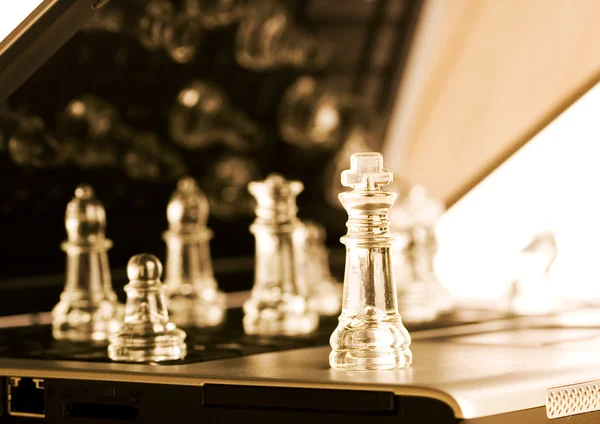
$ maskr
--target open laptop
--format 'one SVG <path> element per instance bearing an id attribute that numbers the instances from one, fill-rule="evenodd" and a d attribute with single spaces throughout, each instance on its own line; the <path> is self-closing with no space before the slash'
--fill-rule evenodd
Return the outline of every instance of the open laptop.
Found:
<path id="1" fill-rule="evenodd" d="M 510 317 L 492 313 L 488 318 L 461 316 L 446 319 L 428 328 L 411 328 L 414 365 L 402 370 L 379 372 L 344 372 L 330 369 L 328 363 L 328 339 L 336 323 L 324 321 L 317 334 L 302 338 L 259 338 L 245 336 L 242 331 L 240 306 L 248 293 L 230 295 L 227 328 L 210 333 L 190 333 L 188 337 L 189 353 L 185 360 L 160 365 L 115 363 L 107 359 L 106 348 L 54 342 L 51 338 L 47 314 L 8 319 L 0 332 L 0 421 L 9 423 L 30 422 L 63 422 L 82 423 L 135 421 L 147 423 L 178 422 L 258 422 L 282 420 L 292 423 L 343 421 L 347 422 L 464 423 L 586 423 L 600 420 L 600 360 L 595 350 L 600 344 L 600 310 L 590 307 L 545 317 Z M 600 85 L 588 92 L 510 158 L 520 160 L 532 146 L 548 145 L 551 138 L 560 144 L 564 130 L 583 141 L 598 139 L 600 128 L 590 111 L 597 111 L 600 94 Z M 492 182 L 515 177 L 508 160 L 481 181 L 448 211 L 441 224 L 441 248 L 450 245 L 461 235 L 456 230 L 482 201 Z M 460 269 L 444 270 L 441 266 L 442 277 L 452 284 L 460 274 Z M 235 272 L 235 267 L 214 265 L 217 276 Z M 40 1 L 39 4 L 82 4 L 86 1 Z M 582 125 L 587 129 L 585 133 L 576 132 Z M 96 3 L 88 0 L 85 9 Z"/>

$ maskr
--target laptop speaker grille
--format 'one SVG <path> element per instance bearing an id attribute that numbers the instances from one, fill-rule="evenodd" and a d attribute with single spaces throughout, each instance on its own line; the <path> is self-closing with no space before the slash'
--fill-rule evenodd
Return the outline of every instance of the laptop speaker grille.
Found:
<path id="1" fill-rule="evenodd" d="M 600 410 L 600 382 L 593 382 L 548 389 L 546 396 L 546 410 L 548 419 L 552 419 Z"/>

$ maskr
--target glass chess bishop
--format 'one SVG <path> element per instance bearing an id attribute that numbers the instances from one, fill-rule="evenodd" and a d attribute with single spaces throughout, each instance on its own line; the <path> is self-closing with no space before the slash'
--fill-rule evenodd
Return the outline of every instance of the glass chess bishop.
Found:
<path id="1" fill-rule="evenodd" d="M 219 325 L 225 320 L 226 296 L 219 289 L 213 273 L 209 242 L 213 234 L 206 226 L 209 213 L 208 200 L 193 178 L 187 177 L 179 181 L 167 208 L 169 228 L 163 235 L 167 248 L 166 272 L 165 281 L 167 289 L 172 320 L 179 326 L 213 327 Z"/>
<path id="2" fill-rule="evenodd" d="M 105 237 L 106 219 L 104 207 L 96 197 L 92 187 L 84 184 L 77 187 L 75 195 L 66 208 L 65 221 L 68 239 L 60 245 L 67 255 L 66 283 L 59 302 L 52 311 L 52 330 L 54 339 L 82 342 L 105 341 L 110 334 L 118 330 L 122 322 L 123 307 L 118 301 L 112 285 L 107 252 L 112 246 L 112 242 Z"/>
<path id="3" fill-rule="evenodd" d="M 346 260 L 342 309 L 338 325 L 330 339 L 331 351 L 329 361 L 331 368 L 355 371 L 370 370 L 387 370 L 404 368 L 412 363 L 411 340 L 398 311 L 391 250 L 394 238 L 390 233 L 388 215 L 397 195 L 380 188 L 393 182 L 393 174 L 383 167 L 383 156 L 379 153 L 356 153 L 351 156 L 351 168 L 342 172 L 341 179 L 343 185 L 354 190 L 338 194 L 339 198 L 349 217 L 347 224 L 348 233 L 340 239 L 346 246 Z"/>

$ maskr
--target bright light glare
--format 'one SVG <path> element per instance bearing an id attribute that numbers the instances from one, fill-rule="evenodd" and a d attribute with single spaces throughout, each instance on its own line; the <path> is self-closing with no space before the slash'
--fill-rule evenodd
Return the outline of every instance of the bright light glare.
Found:
<path id="1" fill-rule="evenodd" d="M 557 256 L 550 276 L 560 295 L 573 299 L 600 299 L 600 272 L 597 265 L 600 254 L 600 196 L 598 188 L 600 184 L 600 84 L 598 84 L 531 140 L 446 212 L 438 224 L 439 250 L 436 266 L 439 278 L 450 291 L 463 298 L 491 299 L 500 297 L 514 275 L 515 256 L 540 231 L 549 230 L 554 233 L 557 245 Z"/>
<path id="2" fill-rule="evenodd" d="M 34 10 L 44 1 L 42 0 L 0 0 L 0 43 Z"/>

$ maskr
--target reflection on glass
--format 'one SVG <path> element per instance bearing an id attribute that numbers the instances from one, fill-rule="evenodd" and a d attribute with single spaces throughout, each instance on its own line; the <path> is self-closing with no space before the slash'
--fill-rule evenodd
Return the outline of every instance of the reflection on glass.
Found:
<path id="1" fill-rule="evenodd" d="M 249 183 L 260 178 L 260 171 L 256 163 L 252 159 L 234 155 L 226 155 L 212 163 L 203 180 L 202 185 L 209 199 L 211 214 L 223 220 L 232 220 L 246 216 L 251 216 L 253 211 L 254 201 L 247 189 Z"/>
<path id="2" fill-rule="evenodd" d="M 13 162 L 20 166 L 39 168 L 53 167 L 62 165 L 67 160 L 67 153 L 61 147 L 54 136 L 46 127 L 42 119 L 37 116 L 16 114 L 11 117 L 15 120 L 10 128 L 10 132 L 5 134 L 6 140 L 6 147 Z"/>
<path id="3" fill-rule="evenodd" d="M 238 63 L 245 68 L 256 70 L 264 70 L 277 68 L 281 66 L 290 66 L 296 68 L 310 70 L 317 70 L 323 68 L 327 63 L 331 55 L 331 48 L 330 44 L 314 35 L 302 30 L 295 25 L 291 16 L 282 3 L 274 0 L 259 0 L 253 2 L 248 6 L 239 26 L 236 38 L 235 52 Z"/>
<path id="4" fill-rule="evenodd" d="M 170 146 L 160 142 L 155 134 L 138 131 L 124 124 L 114 106 L 102 99 L 89 95 L 83 95 L 72 100 L 60 114 L 58 119 L 57 132 L 64 150 L 69 151 L 69 159 L 83 169 L 110 166 L 110 167 L 121 166 L 127 176 L 135 180 L 170 180 L 179 178 L 187 173 L 186 165 L 182 156 Z"/>
<path id="5" fill-rule="evenodd" d="M 516 260 L 514 272 L 515 276 L 514 280 L 510 283 L 508 292 L 503 307 L 510 312 L 521 315 L 534 315 L 554 312 L 559 308 L 558 301 L 554 296 L 551 289 L 550 271 L 557 256 L 557 244 L 553 233 L 549 231 L 544 231 L 537 234 L 526 247 L 522 249 Z"/>
<path id="6" fill-rule="evenodd" d="M 341 307 L 343 285 L 335 280 L 330 271 L 328 253 L 325 243 L 326 234 L 325 229 L 322 225 L 313 221 L 299 222 L 293 235 L 295 248 L 296 276 L 298 284 L 305 287 L 309 307 L 323 316 L 333 316 L 339 314 Z"/>
<path id="7" fill-rule="evenodd" d="M 151 0 L 147 1 L 137 0 L 125 2 L 112 2 L 102 8 L 86 26 L 86 31 L 94 31 L 101 30 L 135 37 L 147 49 L 152 51 L 163 50 L 177 63 L 188 63 L 196 57 L 198 46 L 202 38 L 202 29 L 199 21 L 185 13 L 177 13 L 174 4 L 167 0 Z"/>
<path id="8" fill-rule="evenodd" d="M 434 262 L 437 251 L 437 240 L 435 232 L 435 228 L 445 209 L 444 203 L 429 196 L 423 186 L 416 185 L 410 188 L 404 199 L 393 207 L 390 214 L 392 230 L 399 235 L 395 265 L 399 307 L 402 316 L 408 322 L 426 322 L 432 320 L 440 313 L 449 312 L 453 307 L 454 302 L 448 290 L 439 282 L 434 269 Z"/>
<path id="9" fill-rule="evenodd" d="M 191 150 L 202 149 L 214 144 L 223 144 L 234 150 L 245 150 L 257 148 L 263 142 L 264 132 L 246 116 L 243 112 L 231 106 L 225 92 L 218 87 L 205 81 L 195 80 L 190 83 L 180 91 L 169 113 L 169 130 L 171 139 L 181 146 Z"/>
<path id="10" fill-rule="evenodd" d="M 300 77 L 286 90 L 279 108 L 279 131 L 282 139 L 288 143 L 305 148 L 322 148 L 329 149 L 337 147 L 347 135 L 350 129 L 360 121 L 369 113 L 361 108 L 361 99 L 351 93 L 335 91 L 325 82 L 306 75 Z"/>
<path id="11" fill-rule="evenodd" d="M 185 9 L 187 14 L 197 16 L 204 28 L 211 29 L 227 26 L 237 21 L 244 15 L 245 9 L 249 0 L 185 0 Z"/>

